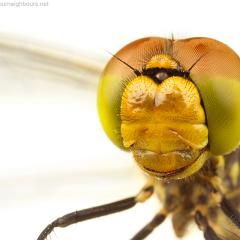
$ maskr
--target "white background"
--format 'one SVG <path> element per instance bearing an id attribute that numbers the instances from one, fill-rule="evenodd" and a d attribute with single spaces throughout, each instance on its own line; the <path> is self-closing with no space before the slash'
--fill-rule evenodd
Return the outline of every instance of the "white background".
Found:
<path id="1" fill-rule="evenodd" d="M 55 218 L 67 212 L 116 200 L 133 195 L 140 189 L 145 181 L 130 155 L 120 151 L 105 137 L 99 123 L 96 108 L 96 90 L 72 85 L 67 83 L 49 82 L 41 77 L 34 75 L 34 84 L 32 76 L 17 72 L 10 64 L 4 64 L 4 79 L 0 75 L 0 159 L 1 163 L 0 176 L 1 239 L 35 239 L 44 226 Z M 104 0 L 98 1 L 48 0 L 48 7 L 0 7 L 0 33 L 13 35 L 35 42 L 42 42 L 51 46 L 68 49 L 102 60 L 103 66 L 109 57 L 105 50 L 114 52 L 129 42 L 141 37 L 152 36 L 170 37 L 173 32 L 175 37 L 207 36 L 223 41 L 233 48 L 236 52 L 240 52 L 239 26 L 240 20 L 238 1 L 159 1 L 112 1 Z M 56 230 L 56 235 L 52 234 L 50 239 L 128 239 L 150 219 L 158 209 L 159 203 L 154 199 L 129 211 L 109 217 L 75 225 L 63 230 Z M 166 221 L 149 239 L 175 239 L 170 222 Z M 193 227 L 185 239 L 204 239 L 198 229 Z"/>

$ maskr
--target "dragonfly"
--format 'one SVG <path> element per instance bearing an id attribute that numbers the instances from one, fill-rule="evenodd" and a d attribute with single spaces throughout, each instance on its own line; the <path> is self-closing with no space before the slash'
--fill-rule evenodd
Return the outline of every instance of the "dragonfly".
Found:
<path id="1" fill-rule="evenodd" d="M 148 200 L 154 193 L 162 202 L 163 206 L 150 222 L 145 225 L 132 239 L 144 239 L 171 214 L 176 235 L 180 237 L 184 235 L 189 222 L 194 221 L 203 233 L 204 239 L 239 239 L 239 214 L 237 209 L 239 202 L 239 149 L 232 149 L 238 147 L 233 136 L 224 147 L 219 148 L 219 140 L 216 136 L 220 128 L 216 127 L 216 131 L 208 129 L 214 121 L 211 117 L 213 113 L 207 97 L 215 92 L 209 92 L 198 82 L 194 82 L 197 70 L 205 69 L 203 63 L 208 62 L 211 68 L 212 59 L 224 58 L 226 52 L 227 58 L 233 66 L 231 87 L 238 91 L 239 87 L 235 82 L 235 78 L 239 80 L 239 57 L 224 45 L 214 40 L 203 38 L 196 38 L 179 41 L 173 39 L 151 38 L 145 38 L 129 44 L 116 54 L 112 54 L 112 58 L 103 72 L 99 89 L 99 97 L 98 101 L 100 117 L 104 130 L 114 144 L 123 149 L 132 151 L 136 162 L 147 175 L 148 182 L 137 195 L 115 202 L 83 210 L 73 212 L 58 218 L 47 226 L 39 236 L 37 240 L 45 240 L 56 227 L 65 227 L 75 223 L 125 210 Z M 3 46 L 12 52 L 20 54 L 20 58 L 24 55 L 30 58 L 30 64 L 39 67 L 45 75 L 56 75 L 72 81 L 76 86 L 76 81 L 89 86 L 93 84 L 96 91 L 96 79 L 100 77 L 102 69 L 78 59 L 63 57 L 58 53 L 35 48 L 24 45 L 15 47 L 9 43 Z M 153 141 L 155 134 L 159 129 L 153 127 L 151 135 L 143 135 L 149 131 L 148 125 L 145 129 L 138 129 L 131 133 L 135 126 L 130 124 L 135 116 L 135 122 L 143 117 L 142 104 L 145 110 L 148 106 L 152 95 L 151 90 L 155 91 L 158 85 L 162 88 L 154 99 L 154 104 L 161 107 L 161 100 L 173 104 L 171 110 L 179 115 L 173 119 L 177 122 L 181 119 L 180 123 L 172 125 L 175 129 L 170 129 L 170 134 L 165 132 L 165 137 L 171 140 L 166 144 L 156 146 Z M 181 114 L 185 122 L 189 117 L 189 112 L 183 112 L 184 101 L 182 97 L 186 97 L 186 102 L 197 117 L 190 120 L 197 121 L 198 127 L 193 129 L 189 128 L 186 132 L 192 136 L 197 135 L 196 142 L 192 143 L 184 137 L 177 135 L 181 128 L 177 125 L 182 123 Z M 159 147 L 168 149 L 167 154 L 169 154 L 169 148 L 179 148 L 179 137 L 181 141 L 181 154 L 177 156 L 168 155 L 169 163 L 165 163 L 165 155 L 156 159 L 155 153 Z M 121 107 L 117 110 L 116 105 L 118 104 L 111 96 L 122 96 Z M 189 42 L 201 53 L 188 57 L 189 52 L 192 46 Z M 238 105 L 239 100 L 228 100 L 229 92 L 226 88 L 226 100 Z M 135 133 L 140 130 L 142 140 L 138 142 Z M 142 144 L 146 144 L 148 149 L 156 149 L 151 152 L 144 151 Z M 225 131 L 233 131 L 232 135 L 240 130 L 229 128 Z M 170 114 L 164 107 L 160 110 L 165 114 Z M 173 84 L 178 91 L 170 92 Z M 224 80 L 220 80 L 223 86 L 229 86 Z M 188 161 L 180 161 L 183 154 Z M 148 94 L 146 99 L 143 94 L 145 89 Z M 138 104 L 136 111 L 130 112 Z M 233 115 L 238 118 L 240 114 L 234 113 Z M 229 120 L 225 115 L 225 123 Z M 171 141 L 175 141 L 175 145 L 171 145 Z M 180 106 L 181 111 L 175 111 Z M 133 115 L 139 111 L 139 116 Z M 222 155 L 219 149 L 224 149 Z M 173 47 L 178 46 L 177 52 Z M 167 101 L 169 96 L 174 98 Z M 213 143 L 208 141 L 215 138 Z M 114 119 L 121 117 L 121 121 Z M 229 65 L 224 69 L 230 69 Z M 115 112 L 120 109 L 121 113 Z M 213 155 L 208 153 L 217 152 Z M 215 86 L 205 84 L 209 87 Z M 130 130 L 127 124 L 131 125 Z M 162 92 L 166 94 L 161 96 Z M 140 56 L 140 60 L 136 58 Z M 167 120 L 163 118 L 163 122 Z"/>

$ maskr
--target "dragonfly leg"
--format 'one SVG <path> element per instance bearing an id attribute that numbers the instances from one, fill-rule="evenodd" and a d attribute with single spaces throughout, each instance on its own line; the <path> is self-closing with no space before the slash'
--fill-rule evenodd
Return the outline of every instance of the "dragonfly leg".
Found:
<path id="1" fill-rule="evenodd" d="M 235 209 L 229 200 L 228 200 L 224 197 L 222 197 L 222 200 L 220 204 L 222 210 L 226 216 L 230 218 L 233 223 L 239 228 L 240 228 L 240 214 L 237 209 Z"/>
<path id="2" fill-rule="evenodd" d="M 200 211 L 196 211 L 195 216 L 195 221 L 201 230 L 203 231 L 205 240 L 221 240 L 221 238 L 219 238 L 215 232 L 208 223 L 207 219 L 202 215 Z"/>
<path id="3" fill-rule="evenodd" d="M 237 189 L 231 197 L 231 191 L 230 194 L 226 194 L 227 197 L 225 197 L 225 196 L 221 179 L 218 177 L 215 176 L 208 179 L 206 177 L 202 179 L 206 183 L 206 187 L 208 187 L 210 192 L 212 193 L 212 197 L 216 199 L 214 200 L 219 203 L 221 209 L 226 216 L 239 228 L 240 228 L 240 214 L 238 210 L 231 202 L 231 198 L 237 197 L 235 195 L 239 194 L 238 189 Z"/>
<path id="4" fill-rule="evenodd" d="M 144 202 L 149 198 L 150 198 L 153 193 L 154 189 L 152 185 L 148 184 L 135 196 L 118 201 L 111 203 L 95 207 L 82 210 L 69 213 L 59 218 L 58 218 L 48 225 L 41 233 L 37 239 L 38 240 L 45 240 L 50 233 L 57 227 L 66 227 L 72 224 L 91 219 L 107 215 L 126 210 L 134 206 L 138 203 Z"/>
<path id="5" fill-rule="evenodd" d="M 144 239 L 153 232 L 153 230 L 161 224 L 165 219 L 167 215 L 167 213 L 164 209 L 154 216 L 154 218 L 147 224 L 135 235 L 130 239 L 133 240 L 140 240 Z"/>

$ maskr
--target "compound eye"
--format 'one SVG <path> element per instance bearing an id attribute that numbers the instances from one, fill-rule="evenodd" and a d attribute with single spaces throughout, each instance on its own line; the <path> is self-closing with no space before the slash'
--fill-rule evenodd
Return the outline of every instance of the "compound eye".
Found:
<path id="1" fill-rule="evenodd" d="M 208 38 L 191 38 L 189 39 L 185 39 L 174 42 L 174 49 L 176 53 L 175 59 L 186 69 L 188 69 L 196 62 L 198 63 L 191 69 L 190 74 L 191 79 L 197 87 L 200 93 L 206 114 L 209 133 L 209 145 L 211 153 L 215 155 L 219 155 L 226 154 L 236 149 L 240 142 L 240 77 L 240 58 L 233 50 L 226 45 L 216 40 Z"/>

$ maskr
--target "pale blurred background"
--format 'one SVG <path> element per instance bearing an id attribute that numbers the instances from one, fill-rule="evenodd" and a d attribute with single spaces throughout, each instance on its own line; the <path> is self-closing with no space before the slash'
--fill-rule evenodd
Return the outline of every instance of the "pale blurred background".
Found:
<path id="1" fill-rule="evenodd" d="M 115 1 L 105 0 L 97 1 L 50 0 L 41 2 L 47 3 L 45 7 L 3 6 L 3 3 L 14 3 L 14 1 L 0 1 L 0 148 L 0 211 L 1 239 L 15 239 L 34 240 L 45 226 L 54 219 L 68 212 L 117 200 L 136 194 L 144 183 L 144 177 L 135 165 L 131 155 L 117 149 L 105 136 L 98 121 L 96 106 L 96 94 L 98 74 L 110 57 L 106 50 L 113 53 L 129 42 L 141 37 L 152 36 L 170 37 L 173 32 L 175 38 L 199 36 L 207 36 L 223 41 L 233 48 L 236 52 L 240 52 L 239 26 L 240 19 L 238 1 L 176 1 Z M 53 240 L 98 239 L 128 239 L 151 219 L 160 206 L 155 198 L 128 211 L 103 218 L 74 225 L 66 229 L 58 229 L 48 238 Z M 147 239 L 176 239 L 169 219 Z M 78 71 L 77 64 L 82 61 L 86 64 L 94 65 L 96 71 L 91 75 Z M 185 239 L 203 240 L 202 235 L 194 225 Z M 49 60 L 47 52 L 61 60 Z M 34 1 L 22 1 L 22 3 L 33 3 Z M 38 52 L 34 56 L 31 51 Z"/>

